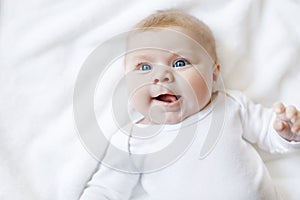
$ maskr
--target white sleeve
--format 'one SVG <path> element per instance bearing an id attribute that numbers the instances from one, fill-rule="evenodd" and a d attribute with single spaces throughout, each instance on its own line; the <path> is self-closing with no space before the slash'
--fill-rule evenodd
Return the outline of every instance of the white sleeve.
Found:
<path id="1" fill-rule="evenodd" d="M 128 146 L 127 137 L 121 137 L 125 134 L 114 134 L 110 141 L 103 158 L 101 159 L 102 163 L 90 181 L 89 181 L 80 198 L 80 200 L 128 200 L 131 196 L 132 192 L 139 181 L 140 175 L 133 169 L 136 169 L 133 161 L 132 160 L 131 156 L 127 150 Z M 120 150 L 120 148 L 124 150 Z"/>
<path id="2" fill-rule="evenodd" d="M 138 182 L 139 178 L 139 174 L 132 174 L 118 171 L 110 168 L 103 165 L 100 165 L 99 169 L 88 183 L 81 196 L 79 200 L 128 200 L 130 197 L 133 190 Z"/>
<path id="3" fill-rule="evenodd" d="M 275 115 L 271 108 L 264 108 L 262 105 L 253 103 L 251 100 L 240 92 L 235 92 L 235 91 L 230 94 L 241 104 L 241 114 L 243 125 L 243 137 L 250 142 L 257 145 L 260 148 L 271 153 L 287 153 L 295 151 L 300 149 L 300 142 L 290 142 L 284 139 L 274 130 L 273 125 L 275 119 Z"/>

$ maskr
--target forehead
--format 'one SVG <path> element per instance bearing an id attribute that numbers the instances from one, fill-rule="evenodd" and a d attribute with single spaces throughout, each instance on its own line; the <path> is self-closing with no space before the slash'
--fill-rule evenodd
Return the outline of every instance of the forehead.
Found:
<path id="1" fill-rule="evenodd" d="M 189 32 L 179 27 L 174 28 L 152 28 L 145 30 L 136 30 L 130 33 L 128 37 L 127 44 L 127 52 L 138 50 L 156 49 L 160 49 L 161 51 L 165 51 L 173 53 L 181 53 L 192 52 L 199 55 L 202 54 L 206 54 L 208 55 L 206 51 L 199 42 L 194 39 Z M 143 51 L 138 51 L 141 52 Z"/>

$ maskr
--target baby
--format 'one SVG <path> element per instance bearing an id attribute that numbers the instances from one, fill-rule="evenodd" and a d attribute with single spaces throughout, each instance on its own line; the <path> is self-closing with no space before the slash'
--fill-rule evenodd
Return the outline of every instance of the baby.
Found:
<path id="1" fill-rule="evenodd" d="M 127 44 L 127 52 L 125 58 L 125 72 L 129 97 L 129 105 L 132 118 L 134 123 L 116 133 L 112 138 L 98 170 L 89 182 L 80 199 L 116 199 L 121 200 L 137 198 L 142 199 L 168 200 L 229 199 L 233 200 L 248 199 L 281 199 L 274 187 L 268 172 L 254 146 L 273 153 L 286 153 L 300 149 L 300 112 L 293 106 L 286 107 L 281 103 L 276 103 L 273 109 L 268 109 L 253 103 L 246 97 L 239 92 L 217 90 L 216 85 L 220 71 L 220 67 L 215 49 L 215 43 L 214 38 L 210 30 L 205 24 L 194 17 L 179 11 L 169 10 L 155 13 L 138 23 L 133 31 L 129 34 Z M 124 156 L 116 153 L 114 145 L 123 150 Z M 124 130 L 128 130 L 128 134 L 124 134 Z"/>

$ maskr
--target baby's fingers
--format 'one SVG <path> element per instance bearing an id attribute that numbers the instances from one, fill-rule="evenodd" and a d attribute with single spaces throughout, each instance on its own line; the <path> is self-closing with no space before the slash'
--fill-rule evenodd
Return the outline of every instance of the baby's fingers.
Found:
<path id="1" fill-rule="evenodd" d="M 289 128 L 289 124 L 285 121 L 279 120 L 281 119 L 276 119 L 273 125 L 274 129 L 278 132 L 284 133 L 285 132 L 289 132 L 290 126 Z"/>
<path id="2" fill-rule="evenodd" d="M 286 118 L 293 123 L 297 123 L 295 122 L 299 121 L 299 111 L 293 106 L 287 106 L 286 109 L 286 113 L 285 111 L 286 115 Z"/>
<path id="3" fill-rule="evenodd" d="M 295 123 L 292 124 L 291 131 L 293 134 L 297 134 L 300 135 L 300 120 L 296 120 Z"/>
<path id="4" fill-rule="evenodd" d="M 290 141 L 300 141 L 300 112 L 293 106 L 289 106 L 285 107 L 282 103 L 275 103 L 273 107 L 274 111 L 276 114 L 276 118 L 273 126 L 276 131 L 284 138 Z"/>
<path id="5" fill-rule="evenodd" d="M 300 120 L 300 114 L 298 110 L 293 106 L 289 106 L 285 107 L 282 103 L 278 102 L 273 105 L 273 109 L 276 114 L 277 118 L 278 119 L 286 121 L 293 123 Z"/>
<path id="6" fill-rule="evenodd" d="M 300 124 L 297 124 L 297 126 L 290 127 L 290 124 L 288 122 L 280 120 L 281 119 L 276 119 L 273 126 L 274 128 L 281 136 L 282 137 L 289 141 L 294 141 L 299 142 L 300 140 L 300 131 L 299 133 L 300 128 Z"/>
<path id="7" fill-rule="evenodd" d="M 280 102 L 278 102 L 274 104 L 273 107 L 274 112 L 278 115 L 279 115 L 285 112 L 285 106 Z"/>

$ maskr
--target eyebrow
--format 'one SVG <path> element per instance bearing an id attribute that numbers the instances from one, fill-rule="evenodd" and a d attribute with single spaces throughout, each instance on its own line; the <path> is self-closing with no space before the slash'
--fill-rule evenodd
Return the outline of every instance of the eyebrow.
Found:
<path id="1" fill-rule="evenodd" d="M 151 60 L 153 57 L 146 54 L 137 54 L 139 55 L 134 55 L 133 58 L 138 59 Z"/>
<path id="2" fill-rule="evenodd" d="M 179 56 L 189 55 L 192 53 L 190 52 L 175 51 L 173 52 L 168 52 L 170 53 L 170 57 L 169 55 L 168 60 L 171 60 Z M 134 55 L 133 58 L 138 59 L 142 59 L 147 60 L 149 61 L 153 59 L 153 56 L 150 55 L 150 56 L 147 54 L 137 54 L 139 55 Z"/>
<path id="3" fill-rule="evenodd" d="M 189 56 L 194 54 L 190 51 L 179 51 L 181 50 L 172 52 L 173 55 L 178 56 Z"/>

